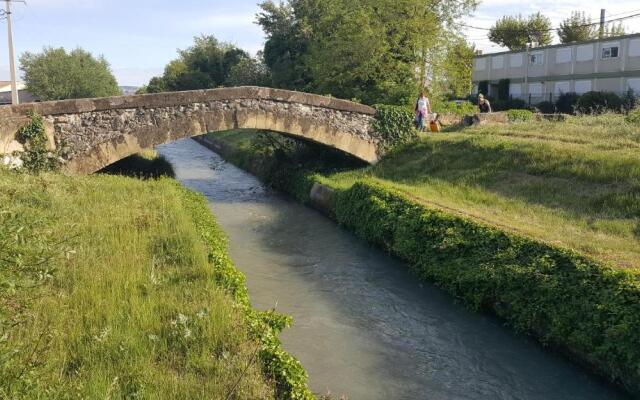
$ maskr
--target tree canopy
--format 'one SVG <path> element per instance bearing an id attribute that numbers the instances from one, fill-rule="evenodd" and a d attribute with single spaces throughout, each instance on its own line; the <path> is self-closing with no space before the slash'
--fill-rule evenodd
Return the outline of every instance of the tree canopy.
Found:
<path id="1" fill-rule="evenodd" d="M 451 27 L 456 19 L 473 9 L 476 4 L 475 0 L 290 0 L 279 4 L 269 1 L 262 3 L 258 21 L 267 35 L 264 53 L 264 59 L 271 73 L 273 86 L 308 91 L 361 101 L 368 104 L 382 103 L 397 104 L 410 102 L 424 81 L 448 80 L 436 74 L 448 72 L 447 68 L 440 68 L 445 61 L 449 44 L 457 43 L 460 38 Z"/>
<path id="2" fill-rule="evenodd" d="M 585 41 L 593 39 L 598 37 L 598 32 L 595 25 L 592 22 L 591 18 L 587 17 L 584 12 L 580 12 L 574 11 L 569 18 L 562 21 L 557 32 L 560 39 L 561 43 L 567 43 Z"/>
<path id="3" fill-rule="evenodd" d="M 266 78 L 266 69 L 260 60 L 254 59 L 245 51 L 227 43 L 219 42 L 214 36 L 201 36 L 194 38 L 194 45 L 185 50 L 179 50 L 179 57 L 171 62 L 165 67 L 164 74 L 160 77 L 152 78 L 147 86 L 141 91 L 149 93 L 215 88 L 225 86 L 260 84 L 264 83 Z"/>
<path id="4" fill-rule="evenodd" d="M 83 98 L 104 97 L 122 94 L 107 61 L 101 56 L 96 58 L 90 53 L 81 49 L 76 49 L 68 53 L 64 48 L 46 48 L 40 53 L 25 52 L 20 58 L 20 67 L 23 72 L 27 90 L 37 98 L 44 101 Z"/>
<path id="5" fill-rule="evenodd" d="M 488 36 L 491 41 L 501 46 L 505 46 L 511 50 L 521 50 L 525 49 L 528 43 L 534 43 L 539 46 L 549 45 L 552 41 L 551 28 L 552 25 L 550 19 L 538 12 L 525 19 L 522 15 L 514 16 L 505 16 L 500 19 L 496 23 L 491 29 Z"/>

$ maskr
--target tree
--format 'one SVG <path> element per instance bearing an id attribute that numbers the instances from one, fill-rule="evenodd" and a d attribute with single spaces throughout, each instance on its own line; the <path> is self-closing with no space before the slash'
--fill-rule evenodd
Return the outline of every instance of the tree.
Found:
<path id="1" fill-rule="evenodd" d="M 551 31 L 551 20 L 538 12 L 531 15 L 526 19 L 520 15 L 515 17 L 511 16 L 504 16 L 491 28 L 488 36 L 491 41 L 495 43 L 513 50 L 522 50 L 526 48 L 527 43 L 534 43 L 539 46 L 543 46 L 551 44 L 552 40 Z"/>
<path id="2" fill-rule="evenodd" d="M 168 91 L 177 91 L 214 88 L 226 85 L 232 70 L 237 64 L 251 59 L 248 53 L 230 44 L 220 42 L 214 36 L 201 36 L 194 38 L 194 45 L 185 50 L 180 50 L 178 59 L 171 61 L 165 68 L 163 76 L 153 78 L 147 86 L 147 93 L 153 93 Z"/>
<path id="3" fill-rule="evenodd" d="M 444 74 L 450 95 L 460 98 L 469 95 L 472 90 L 472 83 L 473 65 L 475 53 L 475 48 L 471 46 L 463 39 L 459 39 L 450 46 L 447 52 L 447 61 L 444 65 Z"/>
<path id="4" fill-rule="evenodd" d="M 269 69 L 260 58 L 247 58 L 249 59 L 244 59 L 231 67 L 227 80 L 227 84 L 230 86 L 268 86 L 270 83 Z"/>
<path id="5" fill-rule="evenodd" d="M 64 48 L 45 48 L 42 53 L 34 53 L 26 52 L 20 58 L 20 67 L 23 72 L 27 90 L 42 101 L 113 96 L 121 94 L 116 80 L 111 71 L 108 63 L 102 56 L 95 58 L 88 52 L 81 49 L 75 49 L 68 54 Z"/>
<path id="6" fill-rule="evenodd" d="M 310 29 L 304 28 L 302 19 L 307 13 L 308 6 L 301 1 L 275 3 L 270 0 L 260 4 L 261 11 L 257 16 L 257 21 L 262 27 L 266 35 L 266 40 L 263 53 L 264 61 L 269 69 L 273 87 L 296 90 L 311 90 L 310 85 L 312 81 L 311 74 L 304 59 L 308 49 Z M 300 18 L 296 17 L 295 7 Z"/>
<path id="7" fill-rule="evenodd" d="M 626 29 L 622 22 L 617 23 L 613 22 L 605 25 L 604 37 L 614 37 L 621 36 L 626 34 Z"/>
<path id="8" fill-rule="evenodd" d="M 585 41 L 597 38 L 599 34 L 594 23 L 593 25 L 591 18 L 587 17 L 584 12 L 581 13 L 574 10 L 569 18 L 562 21 L 557 32 L 560 39 L 561 43 L 568 43 Z"/>
<path id="9" fill-rule="evenodd" d="M 428 75 L 433 78 L 434 65 L 444 59 L 443 40 L 450 38 L 443 33 L 454 25 L 454 20 L 474 7 L 476 0 L 312 0 L 291 0 L 277 5 L 270 1 L 262 4 L 263 12 L 258 15 L 258 20 L 267 34 L 267 41 L 265 45 L 265 61 L 271 71 L 274 83 L 278 86 L 299 89 L 351 99 L 357 99 L 368 104 L 382 103 L 399 104 L 411 102 L 421 84 L 424 77 Z"/>

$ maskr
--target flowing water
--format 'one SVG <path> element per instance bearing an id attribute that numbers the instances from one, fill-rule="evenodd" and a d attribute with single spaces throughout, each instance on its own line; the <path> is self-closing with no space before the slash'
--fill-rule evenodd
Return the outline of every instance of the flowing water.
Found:
<path id="1" fill-rule="evenodd" d="M 294 317 L 295 326 L 281 334 L 285 349 L 298 358 L 309 373 L 311 388 L 318 393 L 331 392 L 337 399 L 343 394 L 352 400 L 368 399 L 545 399 L 620 399 L 626 397 L 559 356 L 545 351 L 536 343 L 514 334 L 494 318 L 473 313 L 456 304 L 452 298 L 432 285 L 419 283 L 406 269 L 404 265 L 343 230 L 322 215 L 264 187 L 255 177 L 227 163 L 219 156 L 190 139 L 159 147 L 160 152 L 173 164 L 178 179 L 186 186 L 207 196 L 213 213 L 230 238 L 230 253 L 237 267 L 245 273 L 253 305 L 260 309 L 274 308 Z"/>

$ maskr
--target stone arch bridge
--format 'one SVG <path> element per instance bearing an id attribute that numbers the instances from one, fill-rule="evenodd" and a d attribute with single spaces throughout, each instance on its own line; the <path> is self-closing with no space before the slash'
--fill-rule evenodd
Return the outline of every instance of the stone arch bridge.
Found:
<path id="1" fill-rule="evenodd" d="M 375 109 L 348 101 L 309 94 L 259 87 L 238 87 L 217 89 L 105 98 L 72 100 L 36 103 L 0 107 L 0 154 L 7 154 L 24 149 L 15 139 L 17 129 L 29 122 L 27 114 L 31 109 L 43 116 L 50 147 L 62 149 L 63 171 L 73 174 L 90 174 L 139 151 L 176 140 L 212 132 L 236 129 L 255 129 L 268 130 L 334 147 L 370 163 L 375 163 L 380 157 L 381 137 L 373 128 Z"/>

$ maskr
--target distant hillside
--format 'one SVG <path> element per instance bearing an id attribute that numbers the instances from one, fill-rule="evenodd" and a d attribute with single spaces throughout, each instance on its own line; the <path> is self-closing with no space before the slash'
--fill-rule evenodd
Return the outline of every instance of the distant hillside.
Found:
<path id="1" fill-rule="evenodd" d="M 139 87 L 133 86 L 120 86 L 121 92 L 122 90 L 123 95 L 127 96 L 131 95 L 135 95 Z"/>

